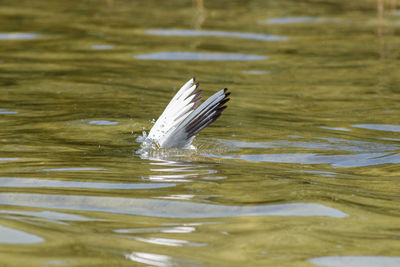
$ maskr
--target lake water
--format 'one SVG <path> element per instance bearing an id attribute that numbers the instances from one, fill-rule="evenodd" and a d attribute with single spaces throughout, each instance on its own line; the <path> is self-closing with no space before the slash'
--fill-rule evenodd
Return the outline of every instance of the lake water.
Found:
<path id="1" fill-rule="evenodd" d="M 4 0 L 0 13 L 0 266 L 400 266 L 400 29 L 399 2 L 393 1 L 202 1 L 128 1 L 124 0 L 82 1 L 16 1 Z M 141 153 L 137 138 L 150 129 L 178 88 L 195 75 L 205 98 L 227 86 L 232 93 L 228 108 L 217 122 L 200 133 L 195 140 L 196 151 L 152 151 Z"/>

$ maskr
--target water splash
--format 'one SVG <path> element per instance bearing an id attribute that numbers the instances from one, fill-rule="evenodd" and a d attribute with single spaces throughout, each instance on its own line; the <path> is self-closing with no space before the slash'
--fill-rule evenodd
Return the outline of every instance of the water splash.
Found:
<path id="1" fill-rule="evenodd" d="M 175 160 L 185 158 L 192 155 L 197 151 L 196 147 L 192 145 L 189 149 L 165 148 L 160 148 L 158 144 L 148 137 L 147 132 L 143 131 L 141 136 L 137 137 L 136 142 L 140 143 L 141 148 L 135 152 L 139 154 L 142 159 L 159 160 Z"/>
<path id="2" fill-rule="evenodd" d="M 141 148 L 135 152 L 138 154 L 142 157 L 140 158 L 147 158 L 150 151 L 152 150 L 156 150 L 158 149 L 157 144 L 150 139 L 148 137 L 146 131 L 143 130 L 142 135 L 143 136 L 139 136 L 136 138 L 136 142 L 141 144 L 140 146 Z"/>

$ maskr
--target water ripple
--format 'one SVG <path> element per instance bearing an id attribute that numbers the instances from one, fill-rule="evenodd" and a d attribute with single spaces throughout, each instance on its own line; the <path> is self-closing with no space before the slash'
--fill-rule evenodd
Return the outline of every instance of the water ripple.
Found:
<path id="1" fill-rule="evenodd" d="M 92 45 L 91 48 L 93 50 L 111 50 L 115 48 L 115 46 L 111 45 Z"/>
<path id="2" fill-rule="evenodd" d="M 20 211 L 4 210 L 0 210 L 0 214 L 4 214 L 5 216 L 14 215 L 21 215 L 26 216 L 35 217 L 35 219 L 40 220 L 56 222 L 65 221 L 97 221 L 97 219 L 93 219 L 85 217 L 79 215 L 63 213 L 50 211 Z"/>
<path id="3" fill-rule="evenodd" d="M 378 124 L 356 124 L 351 126 L 353 127 L 365 129 L 372 130 L 385 131 L 396 132 L 400 132 L 400 125 L 396 125 Z"/>
<path id="4" fill-rule="evenodd" d="M 279 154 L 258 154 L 236 155 L 205 155 L 212 157 L 230 159 L 237 159 L 256 162 L 283 163 L 308 164 L 329 164 L 334 167 L 357 167 L 370 166 L 384 164 L 396 164 L 400 163 L 400 154 L 386 153 L 361 153 L 346 155 L 320 155 L 313 153 L 281 153 Z"/>
<path id="5" fill-rule="evenodd" d="M 159 52 L 134 56 L 135 59 L 148 60 L 166 60 L 171 61 L 169 60 L 188 61 L 246 61 L 259 60 L 263 60 L 268 58 L 267 56 L 255 55 L 235 53 L 217 53 L 195 52 L 182 52 Z"/>
<path id="6" fill-rule="evenodd" d="M 33 33 L 0 33 L 0 40 L 27 40 L 36 39 L 40 37 L 41 37 L 41 35 Z"/>
<path id="7" fill-rule="evenodd" d="M 301 23 L 320 22 L 337 22 L 341 21 L 339 19 L 331 18 L 310 17 L 304 16 L 297 16 L 293 17 L 281 17 L 268 19 L 264 21 L 262 21 L 262 23 L 273 24 L 286 24 Z"/>
<path id="8" fill-rule="evenodd" d="M 218 175 L 218 171 L 213 168 L 212 164 L 195 164 L 191 162 L 185 162 L 179 159 L 175 160 L 172 160 L 173 156 L 173 153 L 169 154 L 167 150 L 166 153 L 163 157 L 148 157 L 144 158 L 150 160 L 149 164 L 150 166 L 149 170 L 153 173 L 148 176 L 141 177 L 142 179 L 154 182 L 186 182 L 193 181 L 194 179 L 217 180 L 224 179 L 227 177 L 225 176 Z M 191 195 L 171 195 L 170 198 L 178 199 L 187 198 Z M 153 154 L 161 151 L 153 151 L 152 150 Z M 161 166 L 161 168 L 157 168 L 153 166 Z M 170 157 L 172 158 L 168 160 L 163 158 L 167 158 Z"/>
<path id="9" fill-rule="evenodd" d="M 255 71 L 242 71 L 242 73 L 252 75 L 261 75 L 270 74 L 270 71 L 259 71 L 253 70 Z"/>
<path id="10" fill-rule="evenodd" d="M 352 130 L 346 128 L 332 127 L 321 126 L 318 128 L 330 130 L 341 131 L 347 131 L 345 132 L 350 131 Z"/>
<path id="11" fill-rule="evenodd" d="M 39 243 L 44 241 L 44 239 L 35 235 L 31 234 L 18 230 L 0 225 L 0 243 L 11 244 L 30 244 Z"/>
<path id="12" fill-rule="evenodd" d="M 17 161 L 21 159 L 18 158 L 0 158 L 0 161 Z"/>
<path id="13" fill-rule="evenodd" d="M 71 167 L 73 168 L 62 168 L 44 169 L 40 170 L 43 171 L 50 172 L 57 171 L 107 171 L 109 170 L 105 168 L 101 168 L 83 167 L 75 167 L 77 168 Z"/>
<path id="14" fill-rule="evenodd" d="M 11 111 L 7 109 L 0 109 L 0 114 L 18 114 L 18 112 L 16 111 Z"/>
<path id="15" fill-rule="evenodd" d="M 309 261 L 314 264 L 319 266 L 336 267 L 347 267 L 345 266 L 352 267 L 379 267 L 383 266 L 388 267 L 396 267 L 400 266 L 400 257 L 378 256 L 328 256 L 326 257 L 322 257 L 310 259 Z"/>
<path id="16" fill-rule="evenodd" d="M 320 204 L 310 203 L 297 203 L 270 205 L 250 206 L 227 206 L 165 200 L 141 199 L 110 197 L 81 196 L 34 194 L 0 193 L 0 204 L 22 206 L 58 209 L 94 211 L 155 217 L 172 218 L 215 218 L 245 216 L 325 216 L 335 218 L 343 218 L 349 215 L 337 209 Z"/>
<path id="17" fill-rule="evenodd" d="M 151 237 L 134 237 L 135 240 L 151 244 L 162 245 L 175 247 L 182 246 L 204 246 L 207 244 L 203 243 L 200 243 L 190 242 L 186 240 L 174 239 L 165 238 Z"/>
<path id="18" fill-rule="evenodd" d="M 107 125 L 116 125 L 119 123 L 114 121 L 98 120 L 91 120 L 93 121 L 89 121 L 88 124 L 93 125 L 102 125 L 100 126 Z"/>
<path id="19" fill-rule="evenodd" d="M 165 255 L 149 253 L 141 252 L 133 252 L 125 255 L 126 258 L 132 261 L 142 263 L 151 266 L 163 267 L 182 266 L 197 266 L 197 263 L 192 261 L 176 258 Z"/>
<path id="20" fill-rule="evenodd" d="M 102 189 L 121 189 L 125 190 L 132 189 L 149 189 L 160 188 L 173 187 L 176 185 L 172 183 L 112 183 L 90 182 L 67 181 L 55 180 L 36 179 L 24 178 L 18 178 L 0 177 L 0 187 L 12 187 L 35 188 L 79 188 Z"/>
<path id="21" fill-rule="evenodd" d="M 315 137 L 315 141 L 301 141 L 281 140 L 270 142 L 247 142 L 236 140 L 229 140 L 219 139 L 221 142 L 230 144 L 233 146 L 240 148 L 262 148 L 266 149 L 277 148 L 296 148 L 313 149 L 317 149 L 335 151 L 367 152 L 391 152 L 395 151 L 399 149 L 399 145 L 388 144 L 384 144 L 372 142 L 349 140 L 344 139 L 340 138 L 335 138 Z"/>
<path id="22" fill-rule="evenodd" d="M 180 226 L 170 227 L 165 227 L 149 228 L 145 228 L 125 229 L 117 229 L 113 231 L 120 234 L 133 234 L 154 233 L 177 233 L 182 234 L 191 233 L 196 231 L 196 228 L 193 226 L 202 225 L 200 224 L 184 224 Z"/>
<path id="23" fill-rule="evenodd" d="M 245 32 L 232 32 L 220 31 L 198 30 L 173 30 L 163 29 L 165 30 L 158 29 L 153 30 L 147 30 L 146 33 L 150 35 L 171 36 L 204 36 L 227 37 L 231 37 L 236 38 L 256 40 L 265 41 L 284 41 L 288 39 L 287 37 L 277 36 L 278 35 L 261 34 Z"/>

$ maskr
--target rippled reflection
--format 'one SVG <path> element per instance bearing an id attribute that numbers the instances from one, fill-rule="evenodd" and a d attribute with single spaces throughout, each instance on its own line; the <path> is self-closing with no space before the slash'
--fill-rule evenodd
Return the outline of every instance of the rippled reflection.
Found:
<path id="1" fill-rule="evenodd" d="M 0 40 L 27 40 L 36 39 L 40 37 L 42 37 L 38 34 L 32 33 L 0 33 Z"/>
<path id="2" fill-rule="evenodd" d="M 35 235 L 31 234 L 18 230 L 0 225 L 0 245 L 1 243 L 10 244 L 30 244 L 39 243 L 44 241 L 44 239 Z"/>
<path id="3" fill-rule="evenodd" d="M 14 215 L 21 215 L 34 217 L 42 219 L 45 219 L 59 221 L 89 221 L 96 220 L 90 218 L 78 215 L 73 214 L 63 213 L 51 211 L 20 211 L 4 210 L 0 210 L 0 214 L 3 215 L 13 214 Z"/>
<path id="4" fill-rule="evenodd" d="M 11 111 L 7 109 L 0 109 L 0 114 L 18 114 L 18 112 L 16 111 Z"/>
<path id="5" fill-rule="evenodd" d="M 378 256 L 328 256 L 326 257 L 322 257 L 310 259 L 310 262 L 314 264 L 319 266 L 336 267 L 382 267 L 382 266 L 389 267 L 396 267 L 400 266 L 400 257 Z"/>
<path id="6" fill-rule="evenodd" d="M 137 152 L 142 159 L 146 160 L 145 164 L 148 164 L 150 173 L 148 176 L 143 176 L 141 179 L 154 182 L 187 182 L 200 179 L 207 180 L 218 180 L 226 178 L 225 176 L 218 175 L 218 172 L 212 163 L 205 163 L 197 160 L 202 158 L 197 155 L 197 150 L 166 149 L 150 149 L 142 149 Z M 194 197 L 193 195 L 183 194 L 177 194 L 164 197 L 162 198 L 177 199 L 190 199 Z"/>
<path id="7" fill-rule="evenodd" d="M 153 173 L 146 177 L 141 177 L 145 180 L 156 182 L 187 182 L 192 181 L 195 179 L 220 180 L 226 177 L 217 175 L 217 171 L 213 169 L 211 164 L 202 164 L 194 162 L 186 162 L 180 161 L 164 160 L 153 158 L 149 158 L 150 162 L 148 163 L 150 166 L 149 170 Z M 187 195 L 184 197 L 181 195 L 181 199 L 184 198 L 191 198 Z"/>
<path id="8" fill-rule="evenodd" d="M 268 20 L 263 21 L 264 23 L 273 24 L 287 24 L 300 23 L 319 22 L 337 22 L 341 21 L 339 19 L 329 18 L 309 17 L 302 17 L 298 16 L 300 17 L 283 17 L 267 19 Z"/>
<path id="9" fill-rule="evenodd" d="M 285 37 L 274 35 L 265 34 L 261 34 L 245 32 L 231 32 L 219 31 L 197 30 L 169 30 L 166 29 L 162 30 L 147 30 L 146 33 L 150 35 L 173 36 L 208 36 L 225 37 L 229 37 L 245 39 L 265 41 L 283 41 L 288 39 Z"/>
<path id="10" fill-rule="evenodd" d="M 246 61 L 259 60 L 263 60 L 268 58 L 267 56 L 255 55 L 235 53 L 219 53 L 185 52 L 157 52 L 155 53 L 145 54 L 134 56 L 135 59 L 148 60 L 168 60 L 168 61 L 172 60 L 193 61 Z"/>
<path id="11" fill-rule="evenodd" d="M 328 164 L 334 167 L 355 167 L 370 166 L 382 164 L 396 164 L 400 163 L 400 154 L 384 153 L 361 153 L 349 155 L 320 155 L 312 153 L 295 153 L 291 154 L 285 153 L 279 154 L 260 154 L 238 155 L 223 156 L 213 155 L 209 155 L 211 156 L 229 159 L 238 159 L 256 162 L 286 163 L 309 164 Z"/>
<path id="12" fill-rule="evenodd" d="M 17 161 L 22 159 L 16 158 L 0 158 L 0 161 Z"/>
<path id="13" fill-rule="evenodd" d="M 355 124 L 357 125 L 352 125 L 352 127 L 361 128 L 371 130 L 387 131 L 394 132 L 400 132 L 400 125 L 396 125 L 378 124 Z"/>
<path id="14" fill-rule="evenodd" d="M 340 151 L 363 152 L 393 152 L 397 151 L 400 147 L 399 145 L 391 144 L 386 144 L 374 142 L 361 141 L 342 139 L 344 138 L 334 138 L 316 137 L 311 141 L 285 140 L 279 140 L 271 142 L 247 142 L 236 140 L 220 140 L 231 145 L 240 148 L 261 148 L 265 149 L 280 148 L 302 148 L 310 150 L 311 149 L 320 149 L 324 151 Z"/>
<path id="15" fill-rule="evenodd" d="M 111 50 L 115 48 L 113 45 L 92 45 L 91 48 L 93 50 Z"/>
<path id="16" fill-rule="evenodd" d="M 313 141 L 284 140 L 271 142 L 246 142 L 234 140 L 220 140 L 223 142 L 228 143 L 238 148 L 271 149 L 281 149 L 286 151 L 289 148 L 299 148 L 309 150 L 316 150 L 319 152 L 309 153 L 289 153 L 285 152 L 279 153 L 261 153 L 225 155 L 204 154 L 204 156 L 227 159 L 236 159 L 257 162 L 286 163 L 305 164 L 328 164 L 334 167 L 355 167 L 370 166 L 384 164 L 396 164 L 400 163 L 400 154 L 397 152 L 400 147 L 396 144 L 385 144 L 377 142 L 371 142 L 350 140 L 335 138 L 315 137 Z M 327 151 L 330 151 L 331 155 L 327 155 Z"/>
<path id="17" fill-rule="evenodd" d="M 93 125 L 116 125 L 119 123 L 114 121 L 98 120 L 92 120 L 94 121 L 89 121 L 88 124 Z"/>
<path id="18" fill-rule="evenodd" d="M 99 221 L 99 219 L 93 219 L 86 217 L 78 215 L 58 212 L 48 211 L 20 211 L 4 210 L 0 210 L 0 217 L 20 221 L 34 223 L 40 222 L 55 223 L 55 224 L 68 225 L 67 221 Z"/>
<path id="19" fill-rule="evenodd" d="M 347 132 L 347 131 L 351 131 L 351 130 L 346 128 L 332 127 L 321 126 L 320 128 L 330 130 L 340 131 L 344 131 Z"/>
<path id="20" fill-rule="evenodd" d="M 252 75 L 263 75 L 270 74 L 270 72 L 268 71 L 242 71 L 242 73 Z"/>
<path id="21" fill-rule="evenodd" d="M 139 241 L 152 244 L 170 246 L 174 247 L 185 246 L 205 246 L 206 244 L 204 243 L 190 242 L 186 240 L 174 239 L 165 238 L 149 237 L 135 237 L 134 239 L 138 241 Z"/>
<path id="22" fill-rule="evenodd" d="M 155 217 L 174 218 L 215 218 L 245 216 L 325 216 L 335 218 L 343 218 L 349 216 L 339 210 L 321 204 L 309 203 L 297 203 L 270 205 L 246 206 L 232 206 L 216 205 L 168 200 L 141 199 L 110 197 L 79 196 L 65 195 L 30 194 L 7 193 L 0 193 L 0 204 L 33 207 L 87 211 L 94 211 Z"/>
<path id="23" fill-rule="evenodd" d="M 133 261 L 153 266 L 165 267 L 180 266 L 197 266 L 195 262 L 191 261 L 174 258 L 170 256 L 150 253 L 138 252 L 133 252 L 125 255 L 126 258 Z"/>
<path id="24" fill-rule="evenodd" d="M 154 233 L 176 233 L 183 234 L 195 232 L 196 230 L 195 226 L 202 225 L 202 223 L 194 223 L 192 224 L 185 224 L 177 226 L 163 227 L 142 228 L 126 229 L 120 229 L 114 230 L 114 232 L 122 234 L 133 234 Z"/>
<path id="25" fill-rule="evenodd" d="M 60 168 L 44 169 L 40 171 L 52 172 L 74 171 L 106 171 L 108 170 L 104 168 L 86 167 L 73 167 L 69 168 Z"/>
<path id="26" fill-rule="evenodd" d="M 161 188 L 172 187 L 176 184 L 168 183 L 153 183 L 149 184 L 147 183 L 112 183 L 90 182 L 68 181 L 54 180 L 40 179 L 22 178 L 0 177 L 0 187 L 10 187 L 33 188 L 80 188 L 103 189 L 120 189 L 124 190 L 133 189 L 148 189 Z"/>

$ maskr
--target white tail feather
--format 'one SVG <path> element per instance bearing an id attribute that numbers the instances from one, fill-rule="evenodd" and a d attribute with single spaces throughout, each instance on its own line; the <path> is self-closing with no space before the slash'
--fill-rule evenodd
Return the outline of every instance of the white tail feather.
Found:
<path id="1" fill-rule="evenodd" d="M 198 84 L 193 84 L 196 79 L 192 78 L 180 89 L 167 106 L 150 131 L 148 138 L 153 142 L 157 143 L 161 148 L 170 148 L 174 147 L 179 148 L 189 148 L 194 138 L 194 135 L 206 127 L 218 118 L 226 107 L 224 104 L 229 101 L 227 89 L 220 90 L 199 106 L 201 91 L 196 91 Z"/>

